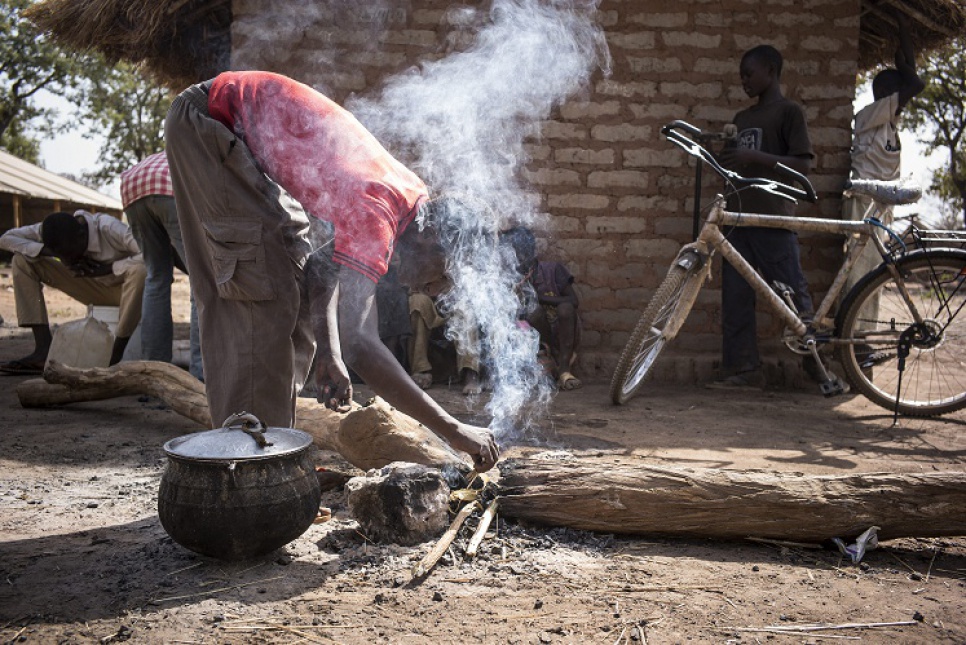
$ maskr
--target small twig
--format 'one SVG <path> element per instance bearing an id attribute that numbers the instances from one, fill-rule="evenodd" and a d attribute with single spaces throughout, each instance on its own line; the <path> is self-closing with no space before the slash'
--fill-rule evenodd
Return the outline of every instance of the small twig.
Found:
<path id="1" fill-rule="evenodd" d="M 466 558 L 474 558 L 483 539 L 491 523 L 497 512 L 499 499 L 498 498 L 493 500 L 483 513 L 477 528 L 470 540 L 465 552 Z"/>
<path id="2" fill-rule="evenodd" d="M 795 542 L 782 540 L 762 538 L 752 537 L 745 537 L 746 540 L 758 543 L 796 548 L 815 549 L 822 549 L 823 547 L 819 544 Z"/>
<path id="3" fill-rule="evenodd" d="M 931 573 L 933 565 L 939 552 L 939 549 L 934 549 L 933 555 L 930 561 L 928 569 L 926 574 L 924 578 L 924 583 L 928 583 Z"/>
<path id="4" fill-rule="evenodd" d="M 914 620 L 912 621 L 903 621 L 872 623 L 854 623 L 832 624 L 800 625 L 781 625 L 769 626 L 762 628 L 734 628 L 734 631 L 743 631 L 754 632 L 766 630 L 793 633 L 845 629 L 864 629 L 914 625 L 919 624 Z"/>
<path id="5" fill-rule="evenodd" d="M 21 635 L 22 635 L 29 625 L 29 622 L 21 628 L 8 642 L 12 644 L 16 642 Z"/>
<path id="6" fill-rule="evenodd" d="M 895 559 L 901 564 L 906 567 L 909 571 L 917 575 L 921 575 L 916 570 L 896 555 L 890 551 L 886 551 L 889 555 Z"/>
<path id="7" fill-rule="evenodd" d="M 759 628 L 755 629 L 745 629 L 740 631 L 759 633 L 782 634 L 790 636 L 800 636 L 799 632 L 784 630 L 777 628 Z M 826 634 L 810 634 L 808 639 L 832 639 L 855 640 L 861 640 L 860 636 L 853 636 Z M 736 630 L 721 630 L 722 632 L 730 633 Z M 756 642 L 761 642 L 756 638 Z"/>
<path id="8" fill-rule="evenodd" d="M 465 521 L 479 506 L 478 502 L 474 502 L 463 506 L 449 527 L 427 555 L 414 566 L 412 570 L 412 574 L 413 578 L 420 578 L 424 576 L 432 569 L 442 556 L 449 548 L 456 536 L 460 528 Z"/>
<path id="9" fill-rule="evenodd" d="M 647 623 L 642 622 L 636 626 L 639 636 L 640 641 L 642 645 L 647 645 L 647 639 L 645 631 L 645 624 Z"/>
<path id="10" fill-rule="evenodd" d="M 626 631 L 626 626 L 623 626 L 620 634 L 614 644 L 615 645 L 619 645 L 622 641 L 624 638 Z"/>
<path id="11" fill-rule="evenodd" d="M 644 586 L 633 588 L 627 588 L 607 590 L 605 593 L 634 593 L 657 592 L 668 591 L 673 592 L 689 590 L 701 590 L 714 592 L 721 588 L 717 585 L 655 585 L 653 586 Z"/>
<path id="12" fill-rule="evenodd" d="M 706 589 L 710 593 L 714 593 L 720 595 L 723 600 L 735 609 L 737 610 L 738 608 L 735 603 L 730 600 L 724 593 L 723 591 L 715 589 Z"/>
<path id="13" fill-rule="evenodd" d="M 180 596 L 168 597 L 152 600 L 151 604 L 157 604 L 168 601 L 179 600 L 201 596 L 211 595 L 222 592 L 245 587 L 266 582 L 268 582 L 284 578 L 285 576 L 281 575 L 270 578 L 229 586 L 198 593 L 188 594 Z"/>
<path id="14" fill-rule="evenodd" d="M 204 562 L 199 562 L 168 573 L 167 576 L 173 575 L 196 568 L 200 566 L 203 566 Z"/>

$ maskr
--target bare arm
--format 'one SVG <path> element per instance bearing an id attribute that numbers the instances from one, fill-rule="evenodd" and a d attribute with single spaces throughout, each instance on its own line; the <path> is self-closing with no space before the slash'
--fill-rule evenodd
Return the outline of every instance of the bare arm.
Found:
<path id="1" fill-rule="evenodd" d="M 341 266 L 339 274 L 338 301 L 338 319 L 343 353 L 347 364 L 380 396 L 397 409 L 420 422 L 451 445 L 454 449 L 468 453 L 480 472 L 488 470 L 495 464 L 499 451 L 491 434 L 484 428 L 474 427 L 460 422 L 446 412 L 414 382 L 379 338 L 375 283 L 356 271 Z"/>
<path id="2" fill-rule="evenodd" d="M 896 10 L 895 14 L 898 25 L 899 45 L 895 54 L 895 66 L 902 78 L 902 84 L 899 90 L 897 114 L 901 111 L 910 100 L 925 88 L 925 84 L 918 75 L 916 65 L 915 50 L 910 37 L 907 22 L 902 12 Z"/>
<path id="3" fill-rule="evenodd" d="M 352 393 L 351 382 L 342 356 L 338 322 L 338 304 L 339 290 L 338 277 L 339 269 L 325 253 L 317 251 L 310 255 L 306 264 L 306 279 L 309 291 L 312 321 L 317 347 L 315 379 L 319 390 L 318 401 L 334 411 L 347 412 L 350 408 Z"/>

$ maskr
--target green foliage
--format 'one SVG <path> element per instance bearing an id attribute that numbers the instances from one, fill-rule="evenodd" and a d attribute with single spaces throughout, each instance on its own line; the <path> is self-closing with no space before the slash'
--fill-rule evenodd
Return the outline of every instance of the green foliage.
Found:
<path id="1" fill-rule="evenodd" d="M 68 98 L 76 87 L 76 80 L 86 64 L 83 58 L 67 52 L 54 45 L 21 16 L 22 11 L 31 4 L 31 0 L 0 0 L 0 147 L 30 161 L 36 161 L 39 151 L 38 137 L 56 131 L 52 111 L 37 106 L 34 101 L 38 92 L 45 90 Z"/>
<path id="2" fill-rule="evenodd" d="M 169 92 L 144 78 L 138 70 L 127 64 L 121 63 L 114 67 L 103 66 L 93 72 L 83 98 L 83 116 L 90 124 L 89 138 L 98 135 L 103 137 L 104 143 L 100 151 L 100 168 L 87 177 L 99 183 L 110 182 L 124 170 L 150 155 L 163 150 L 163 122 L 172 99 Z"/>
<path id="3" fill-rule="evenodd" d="M 926 88 L 912 102 L 906 111 L 909 123 L 926 135 L 921 139 L 929 151 L 943 150 L 947 159 L 947 165 L 936 173 L 929 190 L 948 206 L 958 211 L 961 217 L 960 229 L 966 222 L 966 52 L 966 38 L 958 38 L 944 48 L 926 56 L 919 70 L 919 75 L 926 83 Z"/>
<path id="4" fill-rule="evenodd" d="M 138 70 L 127 64 L 109 64 L 100 55 L 71 53 L 59 48 L 21 16 L 33 0 L 0 0 L 0 148 L 33 163 L 39 163 L 40 139 L 71 128 L 82 129 L 86 138 L 103 137 L 98 169 L 82 178 L 83 183 L 101 185 L 111 182 L 124 170 L 147 156 L 163 149 L 163 121 L 171 99 L 168 92 L 145 79 Z M 54 110 L 39 106 L 35 99 L 42 90 L 63 98 L 76 107 L 75 113 L 64 118 Z"/>

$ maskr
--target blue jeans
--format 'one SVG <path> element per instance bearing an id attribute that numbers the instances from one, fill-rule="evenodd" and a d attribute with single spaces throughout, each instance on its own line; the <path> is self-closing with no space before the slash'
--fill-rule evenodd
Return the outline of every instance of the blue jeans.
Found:
<path id="1" fill-rule="evenodd" d="M 173 325 L 171 303 L 171 288 L 174 266 L 186 271 L 184 260 L 185 252 L 174 199 L 170 196 L 152 195 L 137 200 L 125 210 L 133 234 L 141 249 L 147 273 L 143 301 L 141 325 L 142 359 L 168 362 L 172 361 Z M 200 339 L 197 314 L 194 298 L 192 294 L 190 321 L 190 373 L 200 380 L 204 380 L 200 347 Z"/>

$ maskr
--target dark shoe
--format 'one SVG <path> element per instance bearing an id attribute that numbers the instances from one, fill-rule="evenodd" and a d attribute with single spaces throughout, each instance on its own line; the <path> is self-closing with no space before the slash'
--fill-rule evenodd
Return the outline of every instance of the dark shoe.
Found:
<path id="1" fill-rule="evenodd" d="M 735 390 L 760 391 L 764 389 L 764 378 L 762 372 L 758 370 L 752 370 L 731 375 L 722 379 L 705 384 L 707 389 L 726 390 Z"/>
<path id="2" fill-rule="evenodd" d="M 14 360 L 0 364 L 0 372 L 8 374 L 21 375 L 42 375 L 44 367 L 43 363 L 39 364 L 20 360 Z"/>

